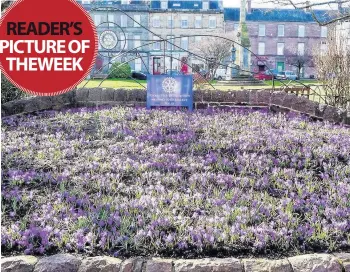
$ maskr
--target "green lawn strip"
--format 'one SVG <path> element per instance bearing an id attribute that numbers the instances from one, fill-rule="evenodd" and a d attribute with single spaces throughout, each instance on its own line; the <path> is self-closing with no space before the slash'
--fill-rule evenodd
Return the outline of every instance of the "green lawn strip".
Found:
<path id="1" fill-rule="evenodd" d="M 108 79 L 102 82 L 102 80 L 100 79 L 96 79 L 92 80 L 85 80 L 81 83 L 78 85 L 78 89 L 83 87 L 88 88 L 94 88 L 98 87 L 105 88 L 117 88 L 138 89 L 143 89 L 142 85 L 146 87 L 147 85 L 147 81 L 145 80 L 134 80 L 136 81 L 129 79 Z"/>
<path id="2" fill-rule="evenodd" d="M 147 81 L 145 80 L 120 79 L 107 79 L 101 83 L 102 80 L 98 79 L 93 79 L 95 80 L 84 81 L 78 85 L 78 88 L 82 88 L 86 84 L 85 88 L 94 88 L 98 87 L 105 88 L 111 88 L 118 89 L 116 88 L 133 89 L 145 89 L 147 86 Z M 216 83 L 218 81 L 210 81 L 213 86 L 206 84 L 202 89 L 210 90 L 214 90 L 229 91 L 249 90 L 268 89 L 272 88 L 272 81 L 265 81 L 266 86 L 217 86 Z M 309 80 L 299 81 L 306 85 L 314 85 L 310 88 L 315 92 L 310 96 L 310 100 L 322 102 L 320 95 L 322 96 L 324 92 L 320 86 L 318 81 Z M 275 81 L 275 87 L 278 89 L 284 86 L 280 81 Z M 295 86 L 302 86 L 301 84 L 293 83 L 288 85 L 290 88 L 290 85 Z M 283 81 L 284 84 L 288 84 L 290 81 Z"/>
<path id="3" fill-rule="evenodd" d="M 302 80 L 296 81 L 282 80 L 275 80 L 274 83 L 275 86 L 293 85 L 299 86 L 308 85 L 317 85 L 321 84 L 321 82 L 316 80 Z M 273 86 L 273 81 L 271 80 L 266 80 L 265 83 L 266 84 L 270 86 Z"/>

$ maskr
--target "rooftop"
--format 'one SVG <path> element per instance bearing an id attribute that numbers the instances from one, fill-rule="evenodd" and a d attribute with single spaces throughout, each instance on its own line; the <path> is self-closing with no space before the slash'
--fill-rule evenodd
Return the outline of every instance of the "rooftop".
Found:
<path id="1" fill-rule="evenodd" d="M 169 0 L 168 3 L 168 9 L 191 10 L 202 10 L 203 8 L 203 1 L 201 0 L 193 0 L 195 1 L 189 0 L 185 1 L 181 0 Z M 222 10 L 223 8 L 223 1 L 221 0 L 210 0 L 209 3 L 209 7 L 208 5 L 209 10 Z M 151 9 L 161 9 L 161 1 L 159 0 L 155 0 L 151 1 Z"/>
<path id="2" fill-rule="evenodd" d="M 78 0 L 76 1 L 82 4 L 83 4 L 84 8 L 89 11 L 93 9 L 100 8 L 98 9 L 108 8 L 112 8 L 119 9 L 125 11 L 149 11 L 149 5 L 144 1 L 131 1 L 130 4 L 121 4 L 121 1 L 102 1 L 104 0 L 96 1 L 92 1 L 88 4 L 86 3 L 82 3 L 82 0 Z"/>
<path id="3" fill-rule="evenodd" d="M 90 9 L 93 7 L 116 7 L 120 8 L 124 10 L 126 9 L 128 10 L 132 9 L 134 10 L 138 10 L 140 6 L 148 7 L 153 10 L 199 10 L 203 10 L 204 6 L 203 5 L 203 0 L 168 0 L 166 9 L 163 8 L 161 4 L 162 1 L 158 0 L 147 1 L 135 0 L 130 1 L 130 4 L 122 4 L 122 1 L 94 0 L 88 1 L 76 0 L 81 3 L 87 8 L 85 9 Z M 223 10 L 223 0 L 208 0 L 208 10 Z"/>
<path id="4" fill-rule="evenodd" d="M 313 18 L 311 13 L 302 10 L 290 9 L 262 9 L 252 8 L 250 13 L 246 15 L 246 21 L 261 21 L 284 22 L 316 22 Z M 224 13 L 225 21 L 239 21 L 240 15 L 240 8 L 225 8 Z M 330 10 L 314 10 L 315 14 L 320 21 L 327 21 L 331 19 Z"/>

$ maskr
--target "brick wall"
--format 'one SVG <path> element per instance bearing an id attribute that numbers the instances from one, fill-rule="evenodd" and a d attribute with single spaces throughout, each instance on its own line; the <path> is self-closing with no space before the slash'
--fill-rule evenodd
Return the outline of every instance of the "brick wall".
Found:
<path id="1" fill-rule="evenodd" d="M 275 91 L 271 90 L 253 90 L 231 91 L 212 91 L 208 90 L 198 91 L 194 91 L 194 105 L 196 109 L 215 108 L 230 108 L 238 106 L 241 107 L 266 107 L 275 112 L 284 112 L 293 111 L 306 114 L 314 118 L 321 119 L 337 123 L 342 123 L 350 125 L 350 112 L 333 107 L 320 104 L 301 96 L 280 91 Z M 139 106 L 143 107 L 146 106 L 147 91 L 138 89 L 133 90 L 121 89 L 113 89 L 94 88 L 90 89 L 79 89 L 62 95 L 50 97 L 31 97 L 26 99 L 11 101 L 2 105 L 2 116 L 6 116 L 23 113 L 29 113 L 44 110 L 54 109 L 59 110 L 72 107 L 82 107 L 115 106 L 119 105 L 132 107 Z"/>

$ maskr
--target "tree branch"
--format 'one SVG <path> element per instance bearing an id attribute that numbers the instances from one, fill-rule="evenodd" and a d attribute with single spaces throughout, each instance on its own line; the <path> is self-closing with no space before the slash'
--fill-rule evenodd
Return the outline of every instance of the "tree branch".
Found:
<path id="1" fill-rule="evenodd" d="M 311 14 L 313 18 L 320 26 L 324 26 L 340 21 L 350 19 L 350 14 L 347 14 L 343 16 L 335 18 L 329 21 L 323 22 L 322 22 L 318 19 L 313 11 L 312 10 Z"/>

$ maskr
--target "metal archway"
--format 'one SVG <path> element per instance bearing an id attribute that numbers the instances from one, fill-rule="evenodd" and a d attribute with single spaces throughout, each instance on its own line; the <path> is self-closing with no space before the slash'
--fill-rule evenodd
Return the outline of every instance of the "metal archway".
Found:
<path id="1" fill-rule="evenodd" d="M 176 48 L 177 52 L 183 53 L 201 60 L 206 63 L 209 63 L 226 68 L 237 69 L 252 76 L 259 73 L 249 70 L 245 70 L 227 63 L 214 61 L 206 56 L 202 56 L 197 53 L 177 45 L 176 40 L 186 37 L 188 38 L 199 37 L 222 39 L 228 41 L 236 46 L 246 50 L 259 61 L 265 61 L 256 54 L 253 51 L 234 40 L 229 38 L 217 35 L 183 35 L 180 37 L 173 36 L 165 39 L 136 20 L 125 11 L 119 8 L 113 7 L 108 7 L 98 6 L 91 9 L 89 13 L 103 12 L 107 16 L 107 20 L 98 24 L 97 27 L 99 34 L 99 44 L 103 49 L 99 51 L 99 55 L 103 58 L 108 58 L 99 69 L 95 70 L 98 74 L 119 60 L 119 65 L 113 69 L 119 69 L 122 65 L 141 59 L 141 65 L 146 73 L 151 74 L 149 61 L 151 56 L 146 47 L 159 43 L 164 45 L 163 52 L 152 56 L 156 56 L 163 57 L 164 63 L 166 57 L 180 61 L 182 60 L 172 55 L 174 50 L 166 53 L 165 45 L 169 45 L 173 48 Z M 285 81 L 272 78 L 272 89 L 287 92 L 294 92 L 298 89 L 301 90 L 301 95 L 305 95 L 308 97 L 313 96 L 313 99 L 318 98 L 318 102 L 326 102 L 326 99 L 317 90 L 323 87 L 319 85 L 307 85 L 303 82 L 299 80 L 293 80 Z M 151 34 L 155 39 L 141 38 L 137 40 L 140 44 L 130 49 L 126 48 L 126 44 L 135 40 L 128 38 L 122 27 L 113 21 L 108 21 L 110 13 L 119 13 L 126 16 L 134 25 L 138 25 L 144 32 L 144 36 L 147 37 Z M 215 87 L 210 80 L 199 73 L 197 79 L 214 89 Z M 113 70 L 110 70 L 101 76 L 99 86 L 107 79 Z M 144 88 L 147 88 L 137 79 L 133 78 L 129 75 L 125 76 Z M 265 62 L 266 69 L 273 75 L 273 69 Z M 88 79 L 81 87 L 86 87 L 92 79 Z M 276 88 L 275 82 L 279 82 L 280 87 Z M 103 43 L 104 38 L 108 41 Z M 193 71 L 192 65 L 188 64 Z M 165 74 L 165 64 L 163 67 Z"/>

